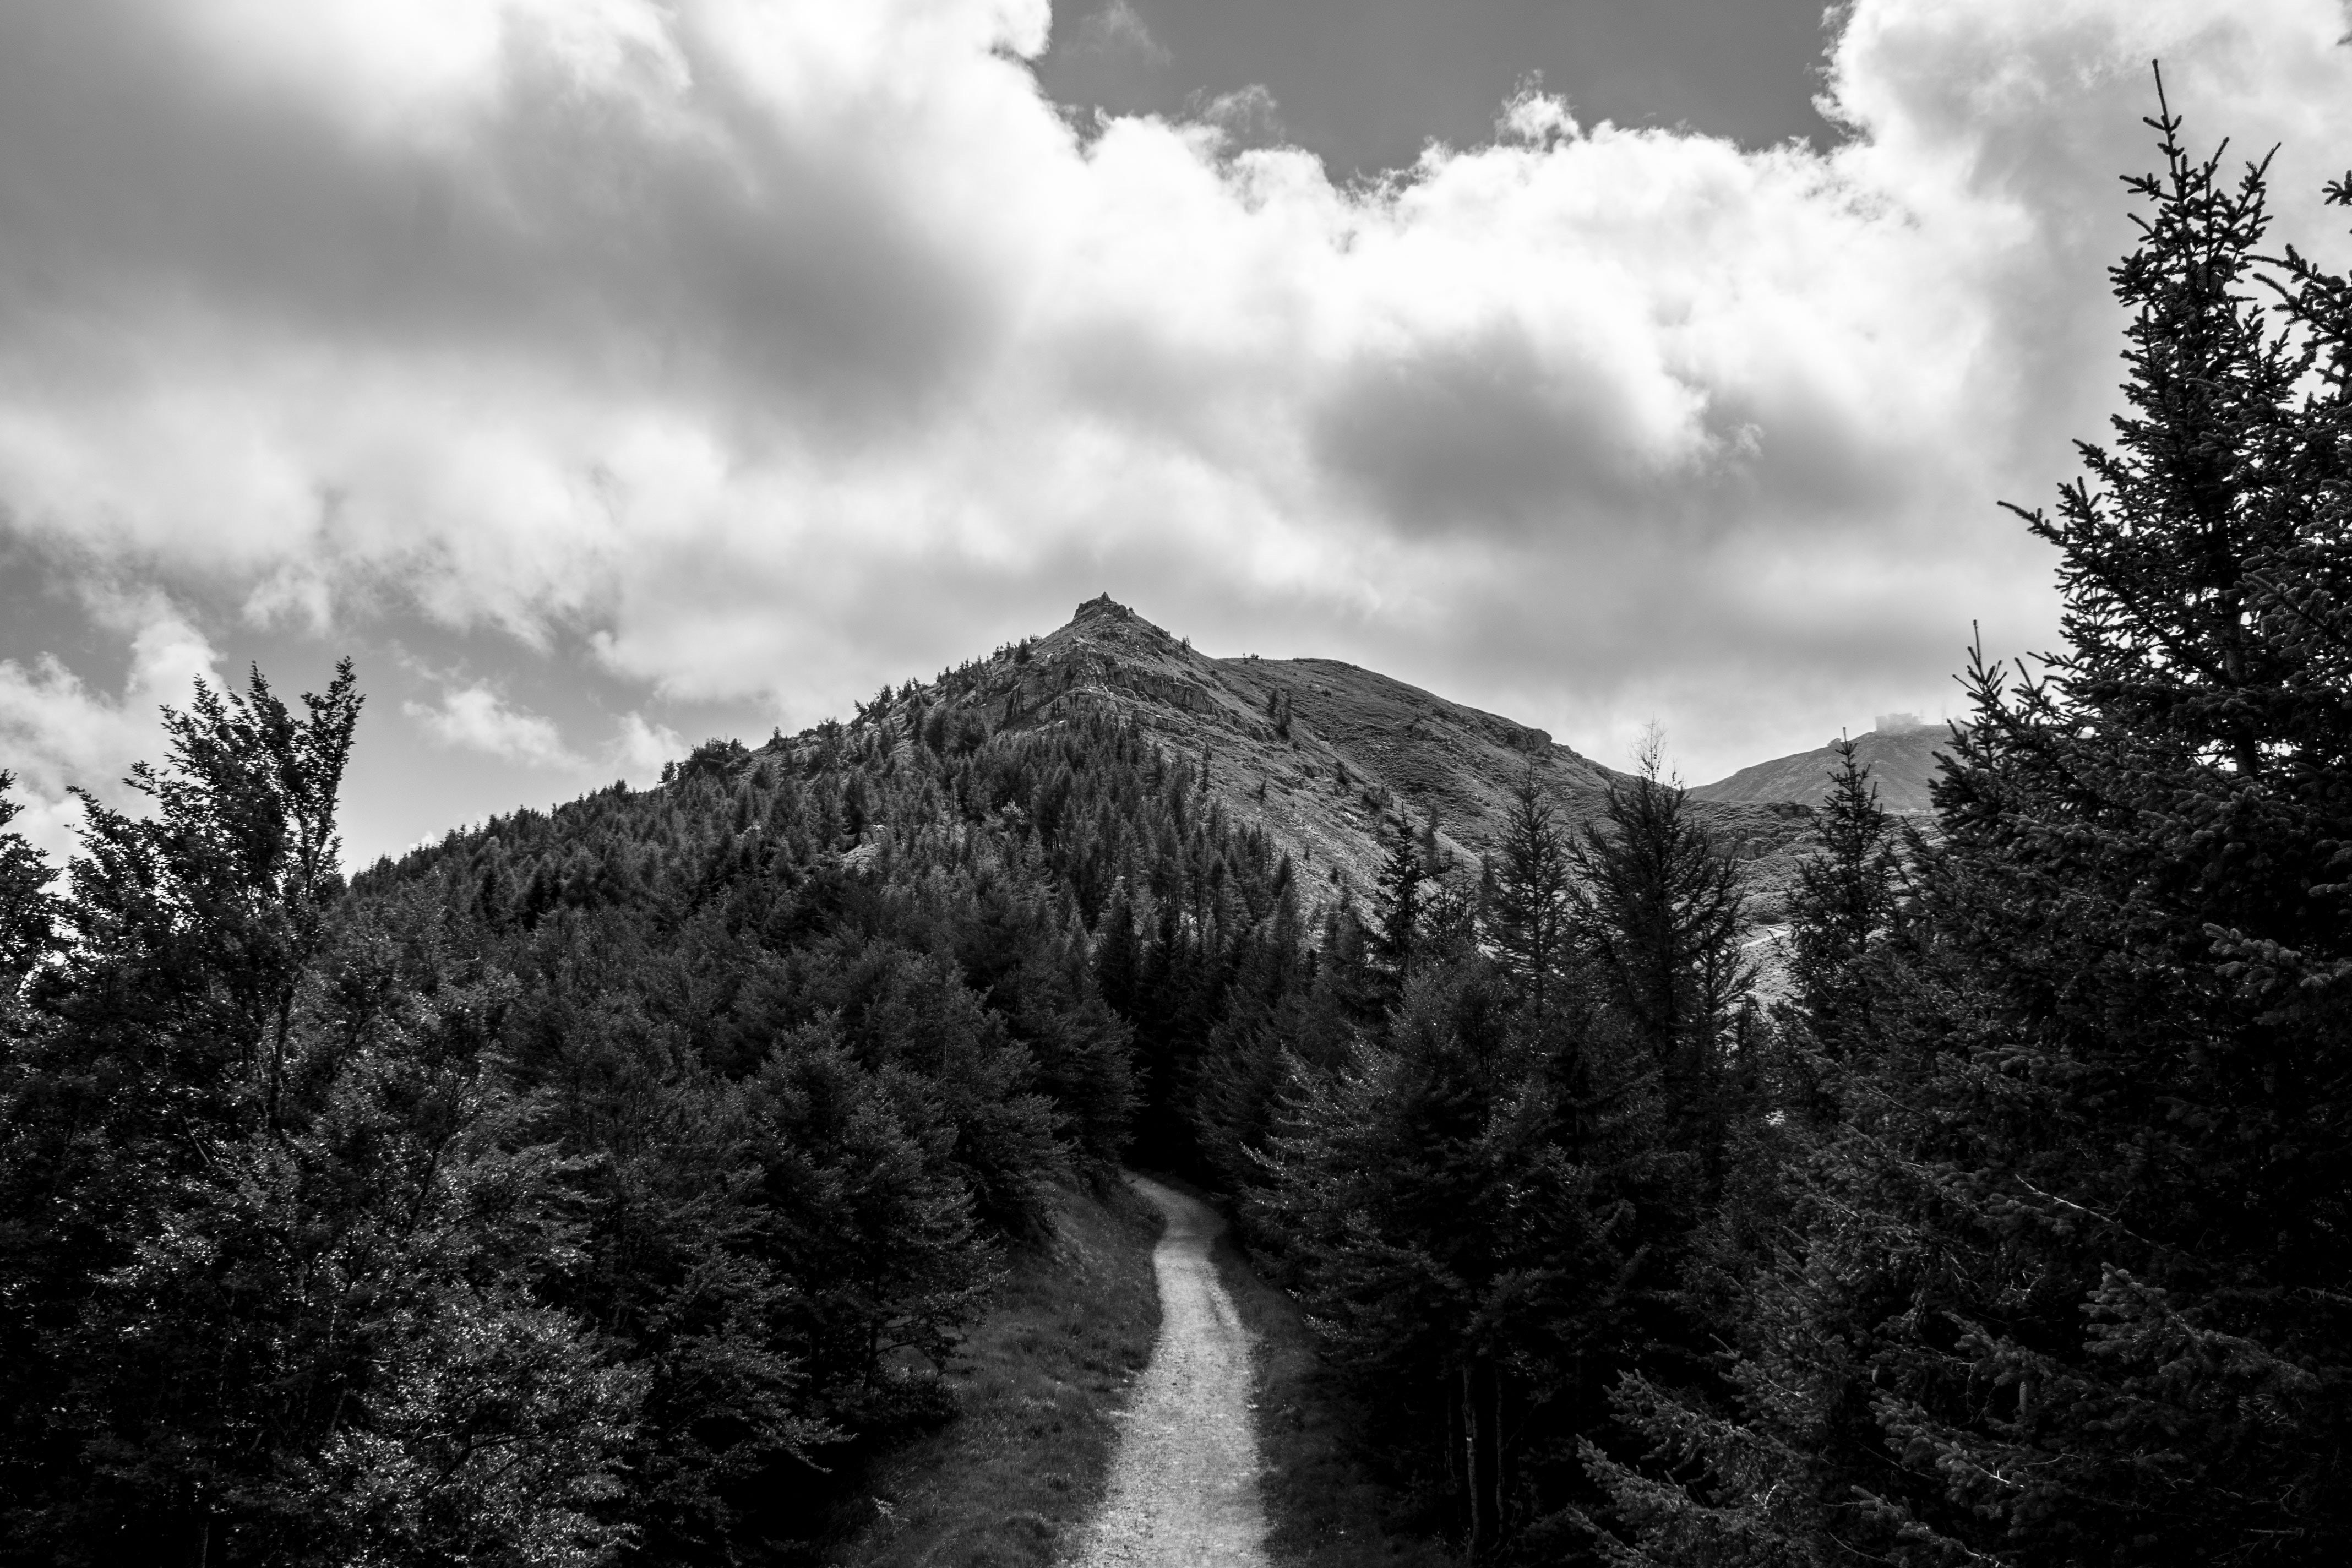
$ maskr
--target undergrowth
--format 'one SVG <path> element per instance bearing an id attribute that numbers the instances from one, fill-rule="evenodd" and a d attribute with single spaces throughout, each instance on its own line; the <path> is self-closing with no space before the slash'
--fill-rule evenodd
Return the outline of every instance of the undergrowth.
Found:
<path id="1" fill-rule="evenodd" d="M 1353 1449 L 1349 1435 L 1360 1429 L 1362 1415 L 1322 1372 L 1312 1334 L 1296 1303 L 1253 1271 L 1228 1229 L 1215 1245 L 1221 1274 L 1254 1342 L 1265 1506 L 1269 1522 L 1268 1556 L 1276 1568 L 1455 1568 L 1460 1561 L 1416 1523 L 1404 1499 L 1375 1479 Z"/>
<path id="2" fill-rule="evenodd" d="M 1156 1211 L 1121 1183 L 1056 1196 L 1050 1241 L 1017 1251 L 991 1310 L 967 1338 L 947 1374 L 961 1410 L 955 1420 L 877 1465 L 859 1520 L 825 1558 L 835 1568 L 1045 1568 L 1060 1559 L 1101 1502 L 1118 1434 L 1114 1413 L 1124 1408 L 1158 1331 L 1159 1307 L 1150 1254 L 1161 1221 Z"/>

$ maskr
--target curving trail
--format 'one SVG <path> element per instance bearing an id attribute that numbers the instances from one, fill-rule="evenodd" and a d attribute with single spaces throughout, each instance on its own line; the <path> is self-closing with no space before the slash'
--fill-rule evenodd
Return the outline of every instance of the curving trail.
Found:
<path id="1" fill-rule="evenodd" d="M 1209 1254 L 1223 1222 L 1204 1204 L 1132 1173 L 1129 1183 L 1164 1214 L 1168 1226 L 1153 1254 L 1162 1313 L 1157 1343 L 1141 1378 L 1114 1462 L 1103 1510 L 1083 1538 L 1072 1568 L 1265 1568 L 1265 1522 L 1258 1491 L 1259 1470 L 1249 1341 Z"/>

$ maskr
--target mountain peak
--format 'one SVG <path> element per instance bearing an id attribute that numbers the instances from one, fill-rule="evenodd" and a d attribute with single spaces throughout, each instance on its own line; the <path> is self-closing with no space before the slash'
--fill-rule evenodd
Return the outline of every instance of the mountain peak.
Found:
<path id="1" fill-rule="evenodd" d="M 1571 830 L 1601 815 L 1616 773 L 1555 742 L 1545 731 L 1457 703 L 1341 659 L 1207 656 L 1104 593 L 1079 604 L 1067 622 L 1045 636 L 1007 644 L 988 658 L 950 671 L 919 697 L 919 710 L 940 705 L 966 712 L 950 733 L 972 735 L 1109 720 L 1190 769 L 1201 795 L 1263 837 L 1269 853 L 1292 856 L 1306 909 L 1370 890 L 1397 834 L 1433 831 L 1442 850 L 1466 861 L 1489 849 L 1503 834 L 1519 784 L 1532 776 Z M 1708 829 L 1754 868 L 1759 895 L 1776 893 L 1812 840 L 1809 812 L 1771 800 L 1708 805 Z M 895 721 L 880 707 L 860 719 L 886 726 Z"/>
<path id="2" fill-rule="evenodd" d="M 1171 659 L 1189 664 L 1201 658 L 1191 651 L 1189 643 L 1181 640 L 1105 593 L 1080 604 L 1068 622 L 1034 645 L 1037 652 L 1048 658 L 1064 657 L 1081 649 L 1121 658 Z"/>

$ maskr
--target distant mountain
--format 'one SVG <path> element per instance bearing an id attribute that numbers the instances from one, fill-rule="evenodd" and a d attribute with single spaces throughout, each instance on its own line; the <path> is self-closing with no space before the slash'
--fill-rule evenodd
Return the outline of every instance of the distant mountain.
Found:
<path id="1" fill-rule="evenodd" d="M 1941 755 L 1950 745 L 1949 730 L 1939 724 L 1869 731 L 1856 738 L 1856 756 L 1868 768 L 1884 808 L 1895 815 L 1922 815 L 1933 810 L 1927 786 L 1942 769 Z M 1836 752 L 1826 744 L 1821 748 L 1754 764 L 1715 783 L 1696 786 L 1690 792 L 1695 799 L 1722 805 L 1798 804 L 1818 805 L 1837 763 Z"/>
<path id="2" fill-rule="evenodd" d="M 1415 829 L 1434 816 L 1439 843 L 1470 860 L 1491 845 L 1517 782 L 1531 768 L 1571 831 L 1599 814 L 1610 781 L 1623 776 L 1531 728 L 1339 660 L 1208 657 L 1105 595 L 1080 605 L 1072 620 L 1045 637 L 1010 646 L 924 690 L 927 697 L 971 711 L 992 731 L 1043 727 L 1102 713 L 1131 722 L 1166 750 L 1205 763 L 1208 785 L 1235 822 L 1257 824 L 1299 863 L 1306 886 L 1367 891 L 1402 814 Z M 1751 864 L 1750 883 L 1768 906 L 1814 841 L 1810 799 L 1780 796 L 1706 801 L 1704 816 L 1717 837 Z"/>
<path id="3" fill-rule="evenodd" d="M 652 792 L 605 791 L 554 811 L 499 818 L 381 869 L 386 885 L 461 861 L 475 889 L 463 896 L 500 920 L 534 921 L 554 905 L 621 894 L 677 857 L 774 857 L 864 873 L 947 818 L 1009 854 L 1029 835 L 1057 842 L 1069 807 L 1050 778 L 1056 768 L 1102 773 L 1085 858 L 1083 915 L 1091 929 L 1110 883 L 1127 879 L 1132 898 L 1176 860 L 1200 861 L 1181 842 L 1192 833 L 1241 835 L 1266 877 L 1287 856 L 1307 930 L 1346 899 L 1364 908 L 1398 834 L 1431 826 L 1439 847 L 1468 869 L 1496 843 L 1516 786 L 1531 770 L 1571 836 L 1601 815 L 1609 785 L 1626 777 L 1528 727 L 1339 660 L 1209 657 L 1104 595 L 1079 605 L 1069 623 L 858 704 L 856 714 L 751 748 L 725 740 L 700 746 Z M 1696 802 L 1696 815 L 1718 845 L 1743 862 L 1751 920 L 1779 921 L 1798 867 L 1818 851 L 1814 788 Z M 1136 775 L 1138 747 L 1162 760 Z"/>

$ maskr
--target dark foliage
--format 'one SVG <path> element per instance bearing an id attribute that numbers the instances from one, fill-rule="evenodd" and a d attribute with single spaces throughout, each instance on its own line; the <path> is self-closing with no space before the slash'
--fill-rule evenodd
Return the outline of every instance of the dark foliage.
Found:
<path id="1" fill-rule="evenodd" d="M 873 1458 L 950 1414 L 940 1369 L 1062 1184 L 1134 1158 L 1223 1186 L 1255 1258 L 1295 1301 L 1410 1515 L 1482 1561 L 1761 1565 L 2328 1563 L 2352 1553 L 2352 285 L 2294 253 L 2264 258 L 2264 174 L 2190 159 L 2167 114 L 2140 246 L 2113 274 L 2131 326 L 2127 415 L 2033 530 L 2061 552 L 2066 646 L 2029 675 L 1975 665 L 1932 829 L 1900 833 L 1843 746 L 1763 1010 L 1733 847 L 1711 841 L 1652 750 L 1591 823 L 1565 824 L 1531 772 L 1483 864 L 1451 863 L 1431 822 L 1387 815 L 1375 884 L 1316 903 L 1289 858 L 1212 792 L 1206 757 L 1160 745 L 1028 641 L 761 748 L 709 742 L 642 794 L 616 785 L 550 813 L 520 812 L 341 881 L 333 804 L 361 705 L 349 670 L 293 710 L 261 679 L 167 716 L 168 759 L 134 773 L 141 814 L 89 806 L 82 849 L 61 883 L 0 821 L 0 1563 L 533 1563 L 797 1562 Z"/>
<path id="2" fill-rule="evenodd" d="M 2026 521 L 2062 552 L 2067 647 L 2031 675 L 1972 667 L 1973 719 L 1936 795 L 1941 838 L 1892 854 L 1884 821 L 1842 780 L 1831 859 L 1806 890 L 1796 997 L 1783 1022 L 1807 1127 L 1788 1221 L 1755 1248 L 1724 1402 L 1631 1380 L 1622 1405 L 1654 1442 L 1654 1468 L 1607 1467 L 1628 1561 L 1664 1563 L 2327 1563 L 2352 1553 L 2352 914 L 2342 873 L 2352 833 L 2352 689 L 2343 679 L 2347 418 L 2346 286 L 2293 256 L 2265 262 L 2263 166 L 2224 182 L 2218 161 L 2189 158 L 2169 114 L 2155 119 L 2166 166 L 2129 185 L 2148 206 L 2139 247 L 2114 271 L 2116 296 L 2133 313 L 2116 447 L 2080 448 L 2088 476 Z"/>
<path id="3" fill-rule="evenodd" d="M 1694 1365 L 1698 1330 L 1682 1279 L 1695 1240 L 1736 1014 L 1728 1005 L 1675 1017 L 1664 1049 L 1626 995 L 1628 973 L 1664 972 L 1680 1007 L 1691 976 L 1737 975 L 1737 927 L 1708 900 L 1733 897 L 1730 869 L 1682 814 L 1680 792 L 1650 775 L 1612 792 L 1607 822 L 1575 852 L 1532 779 L 1522 787 L 1498 848 L 1477 877 L 1428 863 L 1430 839 L 1400 822 L 1367 931 L 1332 931 L 1314 987 L 1286 1004 L 1289 1037 L 1273 1117 L 1231 1130 L 1253 1152 L 1246 1230 L 1263 1258 L 1302 1302 L 1333 1366 L 1377 1423 L 1371 1439 L 1422 1497 L 1427 1517 L 1476 1554 L 1546 1555 L 1570 1546 L 1587 1482 L 1577 1443 L 1608 1426 L 1607 1387 L 1642 1357 Z M 1619 912 L 1663 910 L 1664 925 L 1636 929 Z"/>
<path id="4" fill-rule="evenodd" d="M 970 667 L 761 752 L 713 742 L 642 795 L 616 786 L 550 814 L 519 812 L 342 883 L 334 872 L 333 802 L 360 705 L 349 671 L 297 713 L 262 682 L 168 716 L 170 759 L 134 776 L 152 809 L 133 817 L 95 805 L 62 894 L 22 840 L 0 835 L 7 1113 L 0 1160 L 5 1422 L 0 1483 L 10 1562 L 732 1561 L 809 1537 L 866 1456 L 947 1413 L 938 1369 L 998 1276 L 1003 1247 L 1037 1228 L 1051 1182 L 1102 1176 L 1124 1152 L 1149 1089 L 1147 1128 L 1187 1147 L 1202 1051 L 1247 994 L 1270 1005 L 1311 963 L 1284 862 L 1227 823 L 1188 767 L 1106 720 L 1000 731 L 986 713 L 987 667 Z"/>

